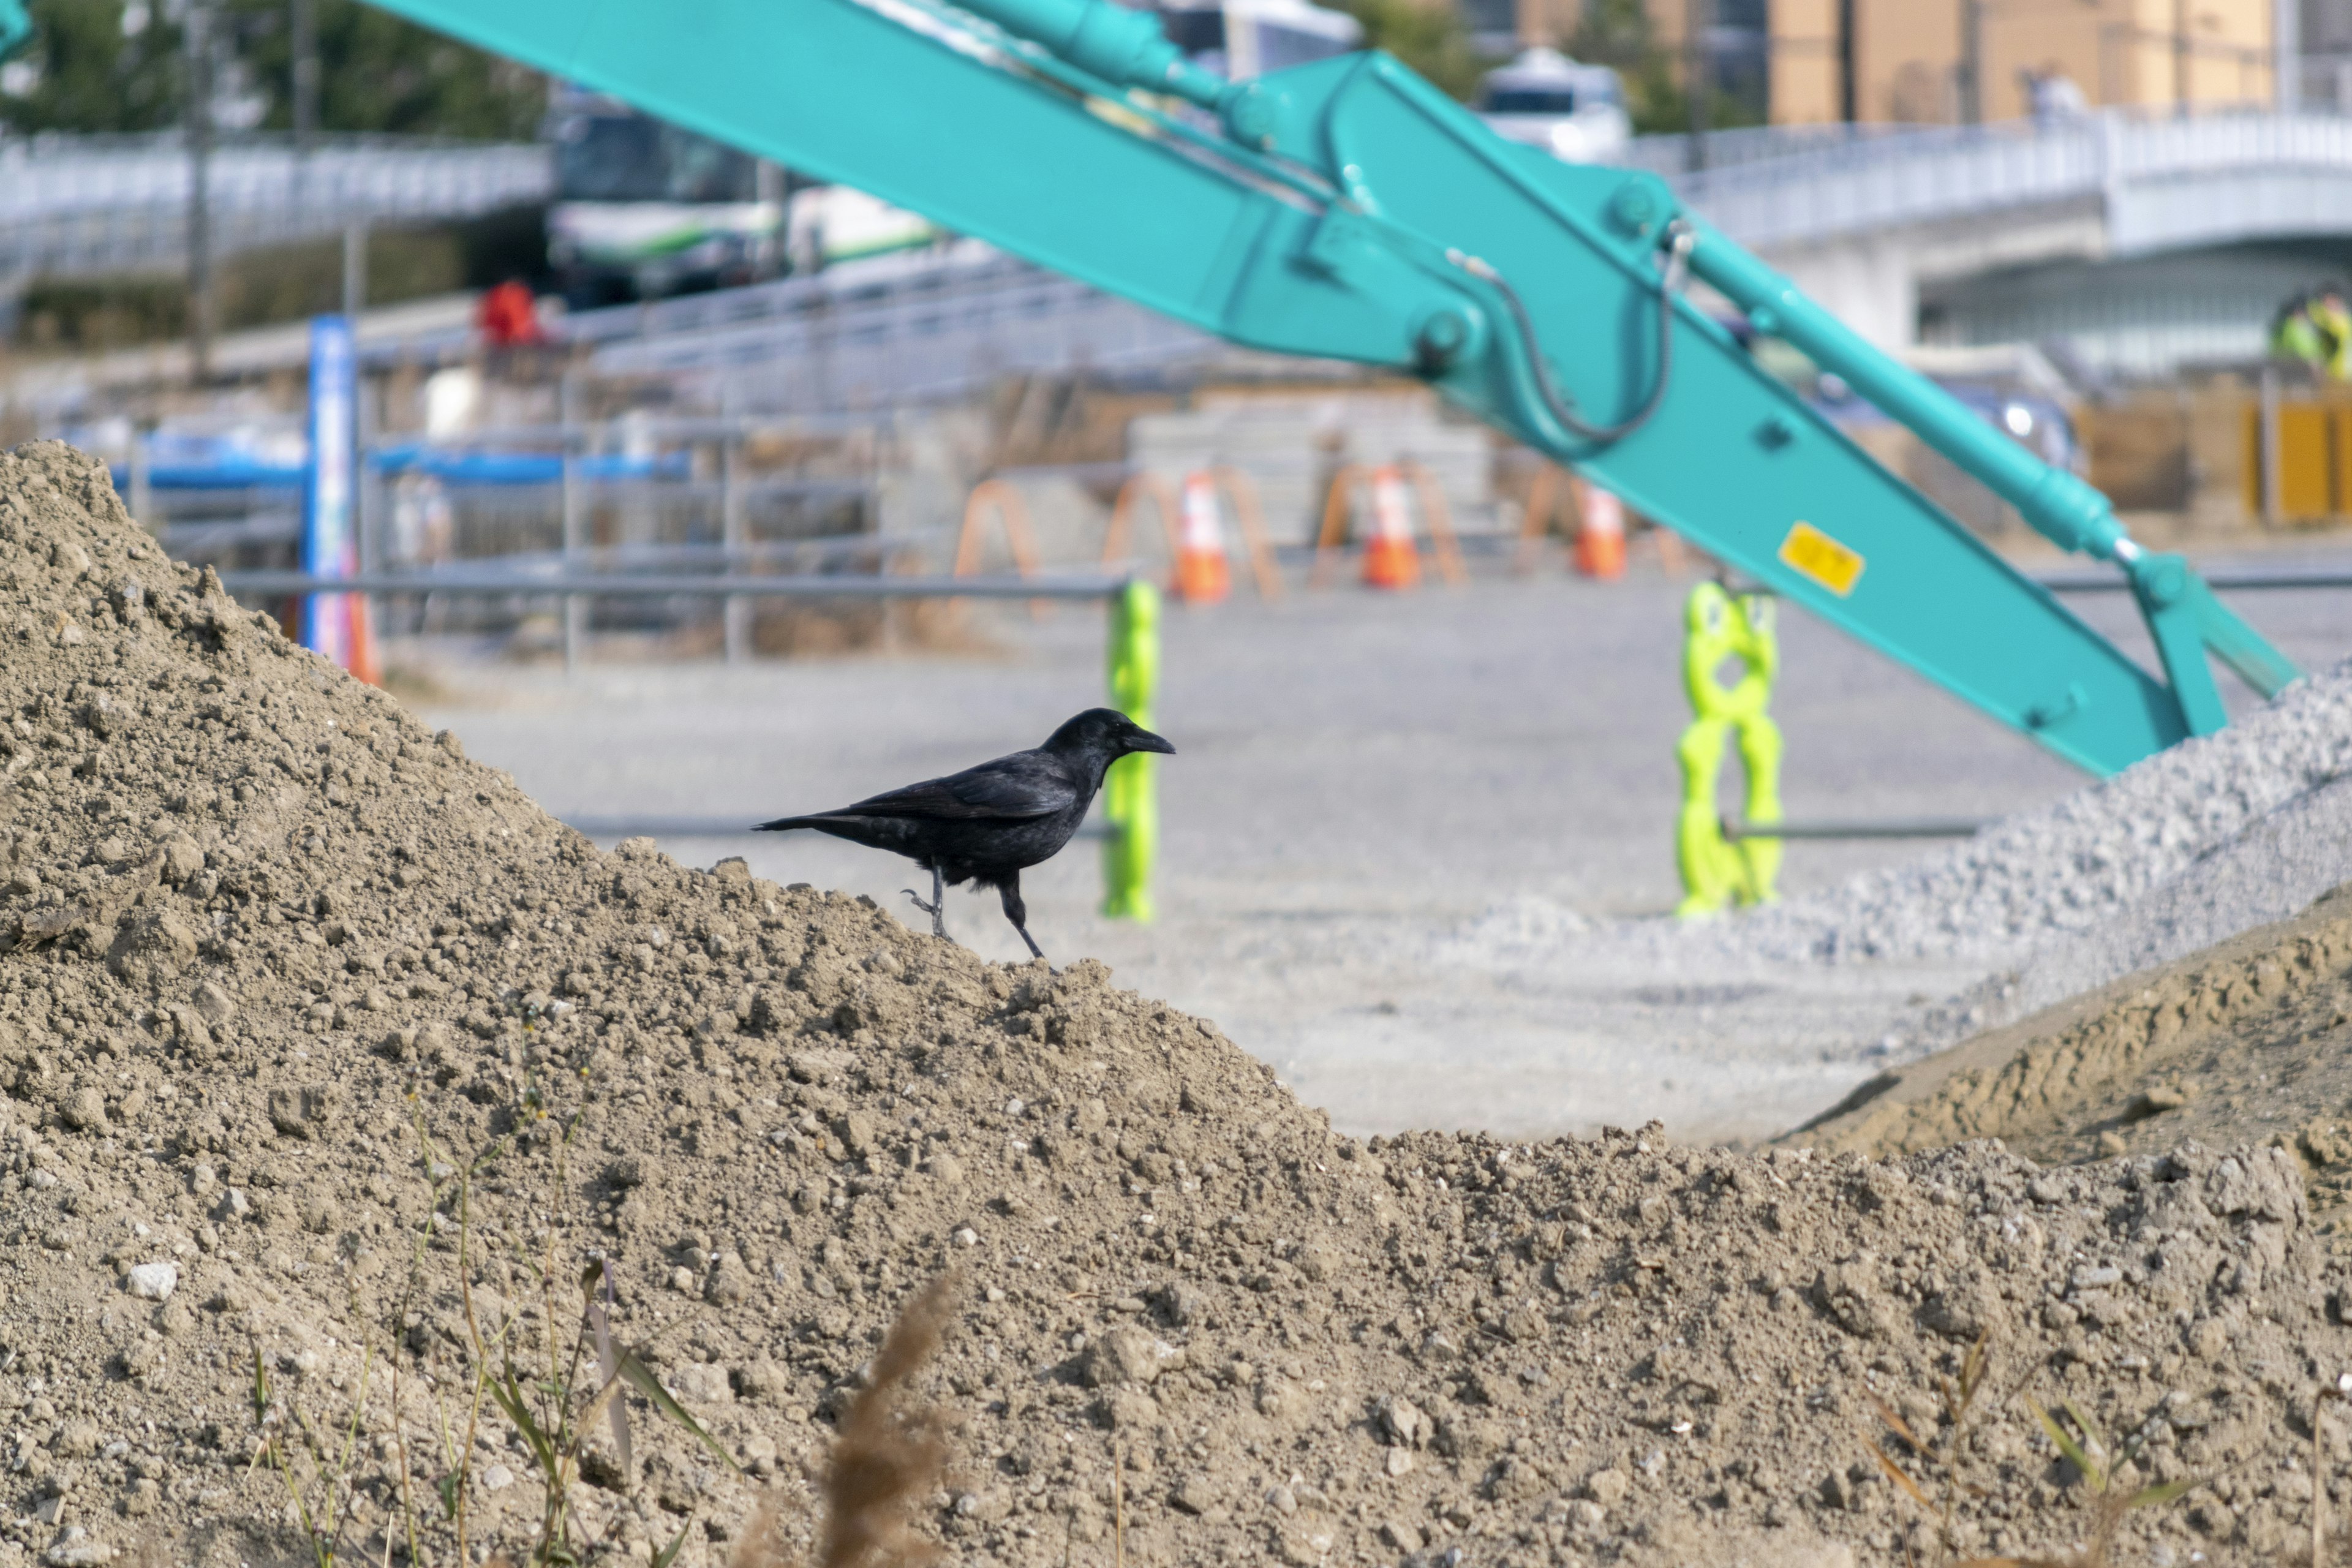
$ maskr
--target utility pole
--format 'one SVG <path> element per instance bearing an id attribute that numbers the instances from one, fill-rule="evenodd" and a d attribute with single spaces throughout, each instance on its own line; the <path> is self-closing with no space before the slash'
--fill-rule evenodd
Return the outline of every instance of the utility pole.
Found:
<path id="1" fill-rule="evenodd" d="M 1980 124 L 1985 121 L 1986 97 L 1984 90 L 1984 30 L 1986 0 L 1961 0 L 1958 75 L 1959 119 L 1968 125 Z"/>
<path id="2" fill-rule="evenodd" d="M 314 148 L 318 127 L 320 70 L 316 26 L 315 0 L 289 0 L 289 27 L 291 49 L 291 121 L 297 157 L 306 162 Z"/>
<path id="3" fill-rule="evenodd" d="M 2273 0 L 2273 108 L 2279 113 L 2294 113 L 2301 108 L 2301 0 Z"/>
<path id="4" fill-rule="evenodd" d="M 189 203 L 187 217 L 187 272 L 188 320 L 192 380 L 200 385 L 209 379 L 213 314 L 212 245 L 208 182 L 213 133 L 212 103 L 213 95 L 211 16 L 205 0 L 191 0 L 184 18 L 184 127 L 190 163 Z"/>
<path id="5" fill-rule="evenodd" d="M 1856 0 L 1838 0 L 1836 44 L 1839 74 L 1840 118 L 1846 125 L 1853 125 L 1859 121 L 1859 91 L 1856 28 Z"/>
<path id="6" fill-rule="evenodd" d="M 1685 75 L 1687 114 L 1687 143 L 1686 168 L 1695 173 L 1706 167 L 1706 137 L 1711 119 L 1709 28 L 1713 20 L 1711 0 L 1685 0 Z"/>
<path id="7" fill-rule="evenodd" d="M 2189 0 L 2174 0 L 2172 33 L 2172 68 L 2174 108 L 2177 115 L 2185 118 L 2190 111 L 2190 46 L 2191 42 Z"/>
<path id="8" fill-rule="evenodd" d="M 345 224 L 342 236 L 342 312 L 353 322 L 354 330 L 365 308 L 368 285 L 367 262 L 369 226 L 364 218 L 356 218 Z"/>

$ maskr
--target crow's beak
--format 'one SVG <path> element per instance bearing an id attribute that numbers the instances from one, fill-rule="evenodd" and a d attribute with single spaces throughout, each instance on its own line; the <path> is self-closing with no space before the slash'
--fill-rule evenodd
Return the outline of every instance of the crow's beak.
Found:
<path id="1" fill-rule="evenodd" d="M 1138 729 L 1125 737 L 1123 743 L 1126 750 L 1130 752 L 1140 752 L 1173 755 L 1176 749 L 1167 740 L 1153 732 Z"/>

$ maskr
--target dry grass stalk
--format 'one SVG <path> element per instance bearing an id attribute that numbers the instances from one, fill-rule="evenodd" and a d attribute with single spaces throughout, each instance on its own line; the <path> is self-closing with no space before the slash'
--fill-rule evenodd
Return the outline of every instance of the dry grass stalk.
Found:
<path id="1" fill-rule="evenodd" d="M 762 1492 L 746 1529 L 729 1554 L 729 1568 L 793 1568 L 796 1560 L 787 1542 L 783 1528 L 783 1513 L 778 1492 L 772 1489 Z"/>
<path id="2" fill-rule="evenodd" d="M 824 1484 L 825 1521 L 820 1542 L 818 1568 L 915 1568 L 936 1556 L 936 1548 L 912 1534 L 908 1522 L 917 1500 L 935 1488 L 948 1457 L 936 1412 L 910 1403 L 912 1378 L 937 1347 L 950 1315 L 954 1292 L 953 1278 L 943 1276 L 924 1288 L 902 1310 L 873 1363 L 869 1385 L 853 1402 L 842 1421 Z"/>
<path id="3" fill-rule="evenodd" d="M 1956 1514 L 1961 1497 L 1983 1495 L 1961 1479 L 1958 1463 L 1988 1402 L 1980 1398 L 1991 1371 L 1988 1342 L 1981 1334 L 1966 1353 L 1956 1379 L 1937 1375 L 1934 1382 L 1946 1428 L 1941 1434 L 1926 1438 L 1919 1436 L 1894 1408 L 1874 1395 L 1869 1399 L 1887 1430 L 1906 1447 L 1937 1490 L 1935 1497 L 1875 1440 L 1865 1437 L 1865 1447 L 1882 1471 L 1928 1515 L 1935 1526 L 1935 1564 L 1950 1563 Z"/>

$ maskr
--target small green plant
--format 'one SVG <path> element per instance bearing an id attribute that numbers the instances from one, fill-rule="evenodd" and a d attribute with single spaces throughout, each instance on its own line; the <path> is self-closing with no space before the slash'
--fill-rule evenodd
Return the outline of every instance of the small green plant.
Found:
<path id="1" fill-rule="evenodd" d="M 320 1424 L 303 1409 L 293 1384 L 274 1382 L 264 1349 L 255 1346 L 250 1399 L 257 1433 L 250 1469 L 267 1466 L 280 1478 L 314 1568 L 373 1561 L 366 1546 L 349 1547 L 370 1387 L 387 1382 L 392 1425 L 380 1440 L 399 1515 L 383 1525 L 383 1562 L 389 1563 L 396 1531 L 413 1565 L 473 1563 L 475 1455 L 485 1421 L 510 1428 L 542 1485 L 541 1514 L 528 1547 L 497 1560 L 507 1568 L 575 1568 L 607 1540 L 581 1538 L 575 1498 L 593 1434 L 607 1428 L 621 1473 L 635 1475 L 627 1396 L 638 1396 L 740 1476 L 735 1459 L 663 1385 L 639 1346 L 622 1348 L 614 1338 L 614 1282 L 609 1260 L 593 1254 L 577 1268 L 559 1255 L 573 1121 L 556 1121 L 537 1085 L 527 1088 L 517 1109 L 523 1128 L 464 1158 L 439 1141 L 413 1095 L 418 1162 L 430 1193 L 426 1212 L 413 1229 L 406 1285 L 383 1323 L 362 1321 L 362 1369 L 348 1423 Z M 936 1349 L 952 1312 L 954 1280 L 943 1276 L 915 1294 L 901 1312 L 840 1424 L 823 1488 L 824 1519 L 806 1568 L 919 1568 L 936 1552 L 911 1527 L 915 1510 L 936 1486 L 948 1457 L 938 1414 L 912 1398 L 912 1379 Z M 477 1300 L 478 1253 L 500 1228 L 476 1214 L 476 1186 L 527 1150 L 530 1129 L 545 1131 L 543 1178 L 525 1198 L 542 1244 L 516 1247 L 503 1265 L 520 1264 L 538 1285 L 538 1310 Z M 804 1568 L 788 1548 L 775 1495 L 765 1495 L 731 1555 L 732 1568 Z M 423 1304 L 454 1282 L 464 1327 L 448 1326 L 461 1364 L 453 1371 L 430 1365 Z M 421 1378 L 431 1389 L 427 1433 L 403 1417 L 404 1382 Z M 692 1531 L 691 1519 L 652 1552 L 650 1568 L 673 1568 Z M 389 1353 L 377 1356 L 377 1328 L 391 1332 Z"/>
<path id="2" fill-rule="evenodd" d="M 335 1568 L 349 1518 L 352 1468 L 373 1360 L 372 1338 L 363 1347 L 359 1390 L 339 1448 L 331 1447 L 302 1412 L 291 1391 L 276 1389 L 269 1379 L 265 1354 L 258 1343 L 254 1347 L 251 1402 L 260 1436 L 248 1470 L 267 1461 L 281 1479 L 316 1568 Z M 296 1437 L 310 1474 L 299 1474 L 296 1454 L 289 1452 L 289 1433 Z"/>
<path id="3" fill-rule="evenodd" d="M 512 1313 L 484 1331 L 474 1291 L 472 1190 L 477 1177 L 509 1152 L 510 1139 L 498 1139 L 461 1167 L 444 1156 L 419 1119 L 420 1156 L 436 1190 L 454 1176 L 458 1284 L 472 1361 L 473 1390 L 462 1440 L 453 1440 L 446 1413 L 442 1423 L 445 1473 L 438 1488 L 445 1515 L 457 1531 L 460 1561 L 466 1561 L 475 1437 L 485 1400 L 519 1436 L 542 1487 L 541 1520 L 522 1561 L 531 1568 L 567 1568 L 582 1560 L 584 1543 L 574 1542 L 574 1487 L 580 1482 L 587 1442 L 599 1423 L 609 1421 L 622 1468 L 631 1469 L 631 1444 L 624 1392 L 635 1391 L 663 1417 L 679 1426 L 730 1470 L 741 1473 L 731 1455 L 665 1388 L 637 1350 L 615 1350 L 611 1334 L 612 1277 L 604 1258 L 591 1258 L 576 1275 L 555 1257 L 557 1226 L 544 1225 L 545 1245 L 540 1256 L 520 1260 L 539 1284 L 544 1331 L 538 1335 L 541 1364 L 528 1366 L 519 1357 L 519 1322 Z M 541 1216 L 551 1219 L 568 1194 L 568 1156 L 576 1117 L 552 1133 L 551 1168 Z M 519 1110 L 527 1127 L 551 1120 L 544 1091 L 535 1082 L 526 1088 Z M 566 1284 L 577 1289 L 576 1323 L 567 1336 L 557 1326 L 573 1318 L 558 1305 Z M 685 1528 L 655 1557 L 655 1568 L 667 1568 L 688 1537 Z"/>
<path id="4" fill-rule="evenodd" d="M 2082 1478 L 2088 1493 L 2093 1523 L 2087 1544 L 2068 1557 L 2017 1559 L 2018 1568 L 2107 1568 L 2116 1536 L 2126 1518 L 2136 1510 L 2169 1504 L 2202 1483 L 2189 1477 L 2126 1490 L 2120 1483 L 2125 1470 L 2133 1466 L 2148 1432 L 2146 1426 L 2118 1445 L 2072 1402 L 2062 1402 L 2060 1408 L 2073 1426 L 2074 1431 L 2029 1396 L 2022 1401 L 2044 1433 Z"/>
<path id="5" fill-rule="evenodd" d="M 2201 1482 L 2191 1478 L 2127 1489 L 2121 1482 L 2124 1472 L 2134 1465 L 2147 1435 L 2147 1428 L 2119 1445 L 2070 1401 L 2060 1404 L 2063 1422 L 2029 1397 L 2020 1397 L 2040 1428 L 2083 1479 L 2093 1516 L 2086 1544 L 2068 1555 L 1958 1559 L 1957 1527 L 1963 1500 L 1983 1500 L 1989 1494 L 1961 1475 L 1961 1461 L 1970 1439 L 2004 1400 L 1985 1396 L 1991 1365 L 1986 1340 L 1980 1335 L 1952 1378 L 1938 1374 L 1933 1379 L 1943 1418 L 1937 1436 L 1924 1439 L 1889 1404 L 1871 1396 L 1880 1420 L 1911 1457 L 1916 1477 L 1874 1438 L 1865 1438 L 1865 1446 L 1881 1470 L 1925 1511 L 1934 1524 L 1934 1553 L 1928 1568 L 2108 1568 L 2121 1526 L 2133 1511 L 2173 1502 Z"/>

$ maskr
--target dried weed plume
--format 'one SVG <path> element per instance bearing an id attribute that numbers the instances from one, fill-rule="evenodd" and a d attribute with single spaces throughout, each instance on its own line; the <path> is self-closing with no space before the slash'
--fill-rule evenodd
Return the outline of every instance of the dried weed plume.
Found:
<path id="1" fill-rule="evenodd" d="M 948 1455 L 938 1413 L 913 1401 L 912 1379 L 937 1347 L 950 1317 L 956 1291 L 953 1276 L 943 1276 L 929 1284 L 903 1309 L 873 1363 L 869 1384 L 846 1411 L 839 1428 L 824 1489 L 826 1515 L 815 1568 L 918 1568 L 936 1556 L 936 1547 L 914 1535 L 908 1524 L 916 1503 L 936 1488 Z M 775 1526 L 764 1508 L 745 1541 L 747 1549 L 764 1535 L 773 1543 Z M 754 1568 L 739 1553 L 734 1568 Z"/>
<path id="2" fill-rule="evenodd" d="M 2073 1403 L 2061 1404 L 2064 1422 L 2028 1397 L 2021 1405 L 2084 1484 L 2090 1528 L 2085 1544 L 2064 1555 L 1966 1559 L 1954 1564 L 1955 1525 L 1961 1503 L 1989 1495 L 1961 1476 L 1962 1459 L 1982 1417 L 2006 1404 L 2006 1399 L 1982 1397 L 1991 1372 L 1987 1340 L 1980 1336 L 1961 1363 L 1958 1378 L 1934 1378 L 1943 1421 L 1936 1436 L 1922 1438 L 1894 1407 L 1874 1396 L 1871 1401 L 1885 1426 L 1908 1453 L 1922 1477 L 1916 1478 L 1876 1440 L 1865 1439 L 1865 1447 L 1880 1468 L 1929 1518 L 1933 1531 L 1932 1555 L 1925 1566 L 1906 1550 L 1915 1568 L 2111 1568 L 2116 1542 L 2127 1518 L 2137 1510 L 2166 1506 L 2202 1483 L 2195 1477 L 2140 1487 L 2123 1485 L 2152 1428 L 2147 1425 L 2121 1443 L 2110 1436 Z M 2315 1568 L 2321 1531 L 2315 1500 L 2314 1529 Z"/>
<path id="3" fill-rule="evenodd" d="M 783 1511 L 777 1490 L 771 1489 L 762 1492 L 750 1521 L 728 1556 L 729 1568 L 794 1568 L 799 1559 L 787 1544 Z"/>

